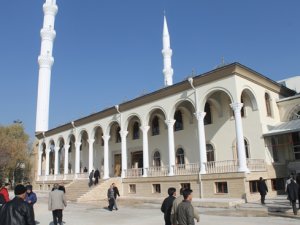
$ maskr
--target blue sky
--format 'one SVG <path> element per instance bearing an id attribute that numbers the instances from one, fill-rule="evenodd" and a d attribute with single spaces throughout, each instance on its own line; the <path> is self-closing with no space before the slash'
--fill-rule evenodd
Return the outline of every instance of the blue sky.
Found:
<path id="1" fill-rule="evenodd" d="M 53 54 L 55 61 L 52 72 L 49 129 L 134 98 L 142 94 L 154 91 L 163 87 L 162 39 L 163 11 L 166 11 L 173 52 L 172 62 L 174 71 L 174 83 L 182 81 L 194 71 L 198 74 L 214 69 L 224 57 L 226 63 L 239 62 L 257 71 L 274 80 L 278 80 L 300 74 L 300 0 L 277 1 L 271 0 L 184 0 L 57 0 L 58 9 L 55 26 L 57 35 L 55 40 Z M 40 31 L 43 21 L 42 0 L 2 0 L 0 10 L 0 75 L 1 79 L 0 98 L 0 125 L 8 125 L 18 118 L 23 122 L 27 133 L 34 139 L 38 74 L 37 58 L 40 51 Z"/>

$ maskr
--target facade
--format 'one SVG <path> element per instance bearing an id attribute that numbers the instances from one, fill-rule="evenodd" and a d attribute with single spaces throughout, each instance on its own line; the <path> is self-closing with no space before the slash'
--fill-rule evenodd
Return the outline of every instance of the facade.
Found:
<path id="1" fill-rule="evenodd" d="M 66 183 L 87 178 L 88 174 L 83 172 L 85 166 L 89 171 L 98 168 L 104 181 L 120 176 L 120 185 L 124 196 L 164 196 L 170 186 L 188 186 L 192 188 L 196 197 L 222 198 L 229 197 L 250 200 L 258 198 L 257 189 L 257 182 L 260 176 L 266 179 L 272 196 L 284 190 L 284 178 L 291 172 L 300 173 L 300 137 L 300 112 L 300 97 L 295 91 L 260 74 L 238 63 L 233 63 L 188 79 L 176 84 L 172 83 L 173 70 L 171 64 L 172 53 L 165 17 L 164 19 L 163 52 L 164 61 L 165 87 L 157 91 L 79 119 L 47 131 L 35 133 L 38 140 L 37 149 L 38 157 L 36 183 L 42 188 L 52 183 L 62 181 Z M 47 0 L 45 4 L 54 2 Z"/>

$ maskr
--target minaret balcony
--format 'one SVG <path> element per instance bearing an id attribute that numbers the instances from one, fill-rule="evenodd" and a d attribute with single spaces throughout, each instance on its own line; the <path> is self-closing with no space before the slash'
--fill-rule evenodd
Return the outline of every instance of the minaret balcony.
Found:
<path id="1" fill-rule="evenodd" d="M 54 58 L 51 56 L 42 56 L 44 55 L 38 57 L 38 62 L 41 68 L 42 67 L 46 67 L 51 68 L 54 62 Z"/>
<path id="2" fill-rule="evenodd" d="M 46 4 L 46 2 L 43 6 L 44 15 L 45 14 L 51 15 L 55 16 L 57 14 L 58 8 L 56 4 Z"/>
<path id="3" fill-rule="evenodd" d="M 56 35 L 56 34 L 55 30 L 54 30 L 50 28 L 42 28 L 40 32 L 41 38 L 44 40 L 49 40 L 51 41 L 55 39 Z"/>

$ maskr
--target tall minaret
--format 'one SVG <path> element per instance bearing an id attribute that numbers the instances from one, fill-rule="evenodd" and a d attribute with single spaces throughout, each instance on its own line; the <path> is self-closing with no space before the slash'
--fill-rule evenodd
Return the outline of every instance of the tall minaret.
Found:
<path id="1" fill-rule="evenodd" d="M 54 28 L 55 17 L 57 13 L 58 9 L 56 4 L 56 0 L 46 0 L 43 6 L 44 16 L 44 20 L 43 27 L 40 32 L 41 38 L 41 47 L 40 56 L 38 57 L 39 69 L 38 93 L 37 100 L 36 125 L 36 132 L 43 132 L 48 130 L 49 110 L 50 93 L 51 71 L 52 66 L 54 62 L 54 58 L 52 56 L 53 43 L 56 35 Z"/>
<path id="2" fill-rule="evenodd" d="M 173 84 L 173 71 L 171 63 L 172 50 L 170 47 L 170 38 L 167 24 L 166 17 L 165 15 L 164 17 L 163 36 L 163 47 L 162 51 L 163 57 L 164 67 L 163 71 L 164 77 L 164 82 L 165 86 L 169 86 Z"/>

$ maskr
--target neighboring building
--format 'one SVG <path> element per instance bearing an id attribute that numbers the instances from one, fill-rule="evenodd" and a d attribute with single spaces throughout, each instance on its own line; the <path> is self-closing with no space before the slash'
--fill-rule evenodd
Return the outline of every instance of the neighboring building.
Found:
<path id="1" fill-rule="evenodd" d="M 166 21 L 164 20 L 163 48 L 165 83 L 165 87 L 154 92 L 52 129 L 37 132 L 38 146 L 38 158 L 36 183 L 43 189 L 55 182 L 69 182 L 87 178 L 87 174 L 83 173 L 83 168 L 87 167 L 89 171 L 96 168 L 100 169 L 102 179 L 108 180 L 114 177 L 120 177 L 119 181 L 124 195 L 139 196 L 164 196 L 170 186 L 188 186 L 193 189 L 195 197 L 223 198 L 227 197 L 257 199 L 257 182 L 260 176 L 267 180 L 271 196 L 283 190 L 285 177 L 291 172 L 300 173 L 300 96 L 294 91 L 238 63 L 233 63 L 188 79 L 176 84 L 172 82 L 173 70 L 171 64 L 172 53 Z M 55 4 L 55 1 L 47 0 L 45 4 Z"/>

